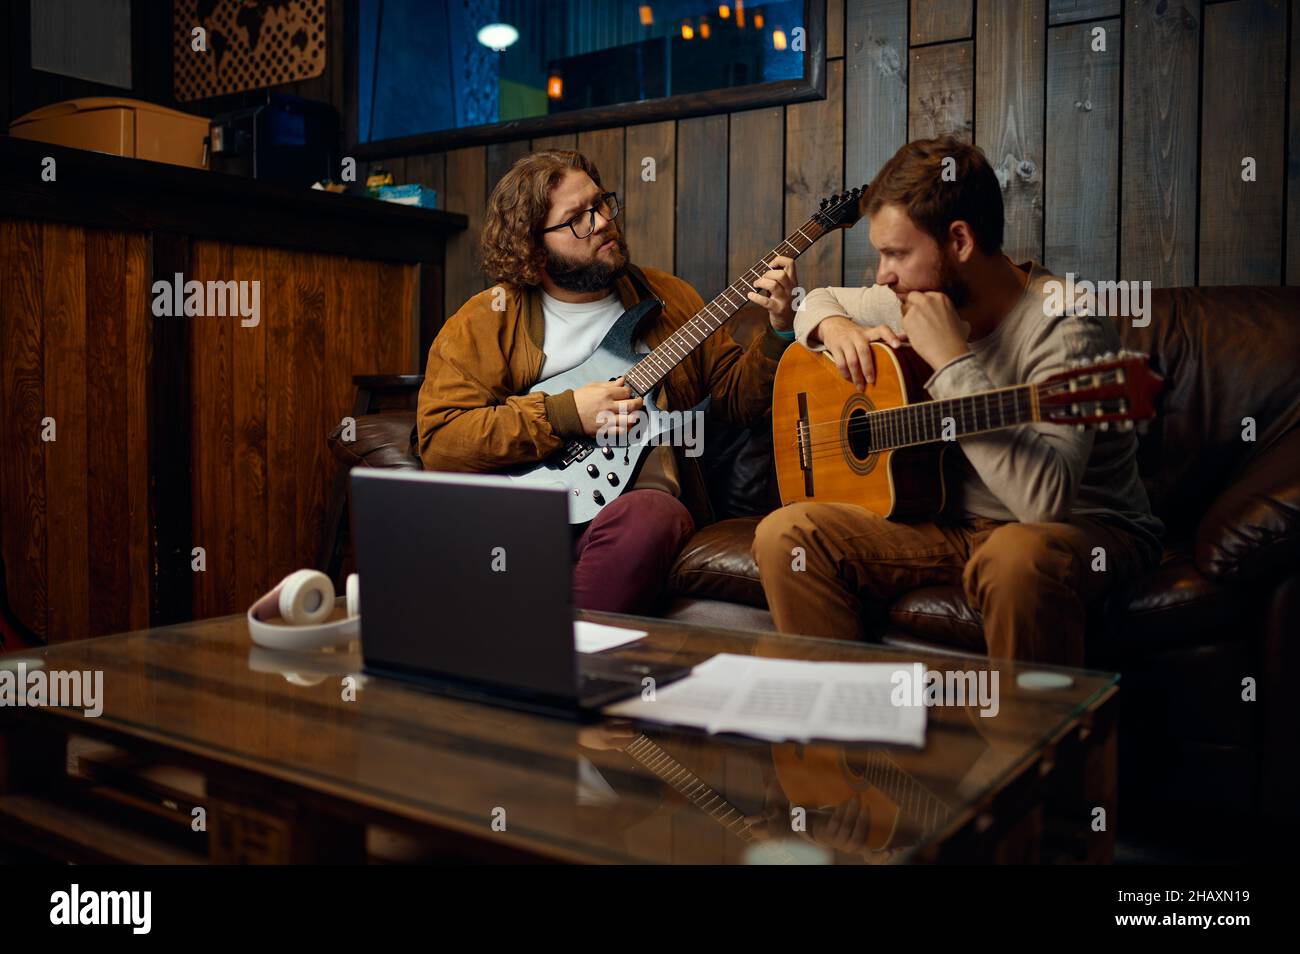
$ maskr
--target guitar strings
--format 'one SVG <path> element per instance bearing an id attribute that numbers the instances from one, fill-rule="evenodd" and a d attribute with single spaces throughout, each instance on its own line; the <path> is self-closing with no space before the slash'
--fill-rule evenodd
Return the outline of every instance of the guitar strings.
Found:
<path id="1" fill-rule="evenodd" d="M 926 408 L 932 408 L 947 402 L 971 402 L 996 395 L 1000 401 L 1008 397 L 1018 400 L 1022 393 L 1028 398 L 1028 390 L 1035 385 L 1013 385 L 976 394 L 938 400 L 927 401 L 890 408 L 881 408 L 864 412 L 866 418 L 903 412 L 919 412 Z M 809 425 L 809 429 L 821 427 L 838 426 L 844 421 L 853 418 L 851 416 Z M 974 405 L 968 405 L 975 411 Z"/>
<path id="2" fill-rule="evenodd" d="M 897 408 L 868 413 L 863 420 L 843 419 L 808 426 L 809 432 L 814 427 L 835 426 L 844 428 L 846 435 L 809 441 L 803 445 L 813 451 L 821 447 L 842 445 L 847 435 L 863 431 L 873 432 L 879 437 L 909 437 L 920 432 L 926 422 L 914 415 L 911 419 L 902 417 L 887 419 L 882 416 L 906 409 Z M 1006 412 L 1019 410 L 1022 406 L 1019 395 L 1012 394 L 1000 398 L 998 404 L 980 409 L 972 409 L 969 415 L 963 410 L 952 416 L 959 430 L 963 430 L 972 425 L 978 428 L 981 416 L 989 420 L 995 410 L 999 417 L 1004 417 Z M 905 440 L 900 446 L 933 442 L 942 438 L 936 437 L 919 441 Z M 1018 421 L 1013 423 L 999 425 L 990 429 L 997 429 L 1030 422 Z M 799 446 L 797 433 L 793 442 Z"/>

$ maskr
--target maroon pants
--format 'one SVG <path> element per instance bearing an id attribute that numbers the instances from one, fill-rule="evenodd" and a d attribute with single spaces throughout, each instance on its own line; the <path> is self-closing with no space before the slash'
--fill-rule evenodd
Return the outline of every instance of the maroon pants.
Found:
<path id="1" fill-rule="evenodd" d="M 658 490 L 634 490 L 623 494 L 604 508 L 581 532 L 574 544 L 574 606 L 582 609 L 643 615 L 651 611 L 663 593 L 669 570 L 675 558 L 695 527 L 686 507 L 672 495 Z"/>

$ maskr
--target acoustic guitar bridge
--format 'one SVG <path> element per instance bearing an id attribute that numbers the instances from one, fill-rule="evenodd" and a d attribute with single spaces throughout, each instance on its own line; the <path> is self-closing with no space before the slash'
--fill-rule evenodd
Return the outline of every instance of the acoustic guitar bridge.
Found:
<path id="1" fill-rule="evenodd" d="M 814 495 L 812 465 L 812 445 L 806 392 L 799 392 L 797 396 L 799 412 L 796 437 L 799 455 L 800 466 L 804 474 L 805 490 L 805 496 L 811 499 Z"/>

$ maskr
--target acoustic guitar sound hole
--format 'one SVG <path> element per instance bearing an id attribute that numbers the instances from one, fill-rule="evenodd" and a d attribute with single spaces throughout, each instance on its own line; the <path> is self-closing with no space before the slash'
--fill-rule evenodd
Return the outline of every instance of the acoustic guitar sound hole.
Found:
<path id="1" fill-rule="evenodd" d="M 850 412 L 848 423 L 848 443 L 850 452 L 856 460 L 863 461 L 868 457 L 870 444 L 869 431 L 866 421 L 866 411 L 860 408 Z"/>
<path id="2" fill-rule="evenodd" d="M 870 452 L 871 430 L 866 415 L 875 410 L 875 406 L 865 394 L 854 393 L 843 406 L 840 418 L 840 445 L 845 462 L 851 470 L 860 475 L 868 475 L 874 468 L 880 454 Z"/>

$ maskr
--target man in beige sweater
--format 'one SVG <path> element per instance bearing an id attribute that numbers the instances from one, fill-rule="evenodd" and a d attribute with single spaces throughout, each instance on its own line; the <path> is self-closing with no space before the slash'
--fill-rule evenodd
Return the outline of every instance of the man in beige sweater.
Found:
<path id="1" fill-rule="evenodd" d="M 1077 431 L 1071 426 L 1036 423 L 959 439 L 946 456 L 949 495 L 945 511 L 935 523 L 897 524 L 853 504 L 797 503 L 773 512 L 759 526 L 753 548 L 770 609 L 780 631 L 841 638 L 861 638 L 861 597 L 886 601 L 918 586 L 958 584 L 981 617 L 989 656 L 1082 665 L 1085 616 L 1118 581 L 1133 577 L 1158 560 L 1162 525 L 1153 515 L 1136 468 L 1136 438 L 1128 431 Z M 884 166 L 862 201 L 880 262 L 872 288 L 821 288 L 808 294 L 794 324 L 800 344 L 828 352 L 844 376 L 861 386 L 875 382 L 869 343 L 911 347 L 935 370 L 924 387 L 937 400 L 1041 380 L 1074 360 L 1121 350 L 1113 319 L 1093 315 L 1090 302 L 1080 300 L 1055 309 L 1048 299 L 1055 277 L 1035 263 L 1014 264 L 1002 251 L 1004 217 L 1000 186 L 982 151 L 951 136 L 908 143 Z"/>

